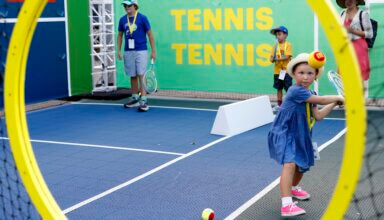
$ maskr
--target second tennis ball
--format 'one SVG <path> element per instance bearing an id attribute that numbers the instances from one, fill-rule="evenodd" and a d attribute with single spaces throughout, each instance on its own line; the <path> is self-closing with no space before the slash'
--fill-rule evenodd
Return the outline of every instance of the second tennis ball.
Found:
<path id="1" fill-rule="evenodd" d="M 203 210 L 202 215 L 202 220 L 213 220 L 214 218 L 215 213 L 214 212 L 212 209 L 208 208 L 207 208 Z"/>

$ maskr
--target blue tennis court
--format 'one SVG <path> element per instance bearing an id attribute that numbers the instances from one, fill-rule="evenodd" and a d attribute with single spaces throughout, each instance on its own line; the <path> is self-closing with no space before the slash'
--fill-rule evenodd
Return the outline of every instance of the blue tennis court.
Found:
<path id="1" fill-rule="evenodd" d="M 133 109 L 124 109 L 121 105 L 89 103 L 73 103 L 57 107 L 31 112 L 27 115 L 30 134 L 35 154 L 43 175 L 53 195 L 61 208 L 70 219 L 199 219 L 203 209 L 209 207 L 215 210 L 217 220 L 228 216 L 278 178 L 280 174 L 280 167 L 269 156 L 266 137 L 271 125 L 266 125 L 232 137 L 226 137 L 209 134 L 216 115 L 216 110 L 161 107 L 151 107 L 151 111 L 142 114 Z M 345 130 L 345 120 L 327 119 L 315 124 L 313 138 L 320 146 Z"/>

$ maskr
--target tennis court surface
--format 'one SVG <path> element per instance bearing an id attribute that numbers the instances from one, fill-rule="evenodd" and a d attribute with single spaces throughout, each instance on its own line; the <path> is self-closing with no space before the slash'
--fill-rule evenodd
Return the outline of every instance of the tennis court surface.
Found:
<path id="1" fill-rule="evenodd" d="M 280 166 L 270 159 L 267 144 L 267 134 L 270 128 L 269 124 L 235 136 L 227 137 L 209 134 L 216 115 L 216 107 L 224 103 L 152 100 L 152 104 L 167 104 L 167 106 L 151 106 L 151 110 L 143 114 L 134 109 L 124 109 L 120 103 L 86 103 L 72 103 L 41 110 L 31 111 L 27 115 L 30 134 L 35 155 L 45 180 L 55 199 L 69 219 L 199 219 L 203 209 L 210 207 L 215 211 L 216 219 L 223 219 L 229 216 L 241 218 L 240 213 L 251 207 L 249 200 L 264 197 L 280 175 Z M 313 139 L 323 148 L 329 146 L 334 141 L 342 142 L 342 135 L 345 131 L 345 121 L 337 111 L 332 117 L 317 123 L 314 128 Z M 271 217 L 279 218 L 279 197 L 275 196 L 275 212 L 270 213 Z M 327 157 L 322 155 L 321 162 L 326 163 Z M 180 107 L 169 107 L 171 103 Z"/>

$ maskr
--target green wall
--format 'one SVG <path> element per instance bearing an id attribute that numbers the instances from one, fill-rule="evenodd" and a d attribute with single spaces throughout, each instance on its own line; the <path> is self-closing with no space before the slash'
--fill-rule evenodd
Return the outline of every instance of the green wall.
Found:
<path id="1" fill-rule="evenodd" d="M 70 56 L 71 87 L 71 91 L 72 95 L 77 95 L 86 93 L 90 93 L 92 90 L 92 79 L 91 74 L 92 70 L 90 52 L 91 54 L 90 41 L 90 32 L 89 9 L 88 0 L 67 0 L 68 18 L 68 29 Z"/>
<path id="2" fill-rule="evenodd" d="M 384 65 L 384 24 L 383 14 L 384 12 L 384 4 L 372 4 L 370 7 L 370 11 L 371 17 L 379 22 L 378 26 L 379 26 L 377 35 L 376 40 L 374 46 L 370 51 L 371 71 L 370 85 L 369 88 L 370 88 L 369 92 L 370 96 L 384 98 L 384 71 L 383 73 Z"/>
<path id="3" fill-rule="evenodd" d="M 268 93 L 275 93 L 272 84 L 273 65 L 268 62 L 268 55 L 275 41 L 274 37 L 269 32 L 271 28 L 280 25 L 286 26 L 289 30 L 288 40 L 293 44 L 293 52 L 295 56 L 302 52 L 311 52 L 314 47 L 314 15 L 304 0 L 293 1 L 271 0 L 246 1 L 230 0 L 217 0 L 189 1 L 181 0 L 165 1 L 143 0 L 140 3 L 140 12 L 148 16 L 155 36 L 158 57 L 156 66 L 160 89 L 166 89 L 255 93 L 263 94 Z M 319 37 L 319 48 L 327 55 L 326 71 L 337 68 L 332 52 L 325 35 L 320 26 Z M 129 78 L 125 76 L 122 61 L 117 61 L 118 85 L 129 87 Z M 322 77 L 319 82 L 321 94 L 336 94 L 326 77 Z M 126 13 L 118 0 L 115 6 L 115 24 L 117 29 L 119 18 Z M 381 62 L 378 55 L 380 47 L 371 51 L 371 61 L 373 66 Z M 371 81 L 383 83 L 383 76 L 374 72 L 379 70 L 374 68 Z M 379 11 L 372 11 L 372 17 L 379 20 Z M 377 39 L 376 46 L 384 44 L 383 38 Z M 373 91 L 371 86 L 371 93 L 382 97 L 384 92 L 378 93 Z M 378 34 L 384 36 L 383 30 Z M 378 22 L 384 23 L 384 19 Z"/>

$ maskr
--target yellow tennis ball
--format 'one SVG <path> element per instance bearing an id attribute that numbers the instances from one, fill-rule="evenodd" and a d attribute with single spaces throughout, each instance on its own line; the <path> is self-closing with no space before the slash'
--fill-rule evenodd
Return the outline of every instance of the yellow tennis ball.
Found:
<path id="1" fill-rule="evenodd" d="M 203 210 L 202 215 L 202 220 L 213 220 L 215 215 L 214 211 L 212 209 L 208 208 L 207 208 Z"/>
<path id="2" fill-rule="evenodd" d="M 319 51 L 315 51 L 309 54 L 308 63 L 310 66 L 316 69 L 319 69 L 325 65 L 326 59 L 325 55 L 321 52 Z"/>

